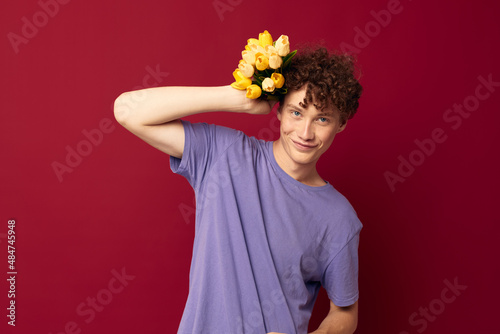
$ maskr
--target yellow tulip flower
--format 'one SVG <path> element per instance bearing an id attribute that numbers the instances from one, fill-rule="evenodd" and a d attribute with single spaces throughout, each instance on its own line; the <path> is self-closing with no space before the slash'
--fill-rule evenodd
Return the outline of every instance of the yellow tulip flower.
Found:
<path id="1" fill-rule="evenodd" d="M 275 89 L 275 85 L 274 81 L 270 78 L 265 78 L 262 83 L 262 88 L 264 91 L 272 93 Z"/>
<path id="2" fill-rule="evenodd" d="M 256 58 L 256 54 L 254 51 L 244 50 L 246 51 L 242 51 L 242 57 L 244 61 L 248 64 L 253 65 L 251 66 L 255 65 Z"/>
<path id="3" fill-rule="evenodd" d="M 252 99 L 256 99 L 260 97 L 262 93 L 262 91 L 260 87 L 258 85 L 252 84 L 246 88 L 247 90 L 246 97 Z"/>
<path id="4" fill-rule="evenodd" d="M 257 53 L 259 54 L 255 55 L 257 56 L 256 63 L 255 63 L 257 70 L 262 71 L 266 70 L 268 68 L 269 64 L 269 60 L 265 55 Z"/>
<path id="5" fill-rule="evenodd" d="M 236 81 L 231 84 L 231 88 L 232 87 L 239 90 L 244 90 L 249 86 L 252 84 L 252 80 L 246 77 L 242 74 L 240 69 L 236 69 L 233 73 L 233 77 L 234 77 Z"/>
<path id="6" fill-rule="evenodd" d="M 277 54 L 278 52 L 276 48 L 274 46 L 270 45 L 266 45 L 264 49 L 265 49 L 265 53 L 267 57 L 269 57 L 273 54 Z"/>
<path id="7" fill-rule="evenodd" d="M 251 38 L 247 40 L 247 45 L 251 46 L 249 45 L 253 44 L 260 45 L 260 43 L 259 39 Z"/>
<path id="8" fill-rule="evenodd" d="M 273 40 L 271 35 L 266 29 L 264 32 L 259 34 L 259 44 L 263 47 L 265 47 L 267 45 L 271 45 L 273 44 Z"/>
<path id="9" fill-rule="evenodd" d="M 250 45 L 249 46 L 251 51 L 255 52 L 256 53 L 266 54 L 266 52 L 264 48 L 258 44 L 252 44 Z"/>
<path id="10" fill-rule="evenodd" d="M 281 35 L 279 39 L 276 41 L 275 48 L 277 49 L 279 56 L 283 57 L 289 54 L 290 52 L 290 48 L 288 36 L 284 35 Z"/>
<path id="11" fill-rule="evenodd" d="M 269 67 L 273 69 L 277 69 L 282 65 L 283 61 L 281 57 L 276 53 L 274 54 L 272 54 L 269 59 Z"/>
<path id="12" fill-rule="evenodd" d="M 271 79 L 272 79 L 274 83 L 276 88 L 278 88 L 278 89 L 283 87 L 285 80 L 283 75 L 279 73 L 274 73 L 271 75 Z"/>
<path id="13" fill-rule="evenodd" d="M 243 76 L 247 78 L 251 78 L 253 76 L 254 72 L 254 67 L 243 60 L 242 60 L 238 66 L 238 68 Z"/>

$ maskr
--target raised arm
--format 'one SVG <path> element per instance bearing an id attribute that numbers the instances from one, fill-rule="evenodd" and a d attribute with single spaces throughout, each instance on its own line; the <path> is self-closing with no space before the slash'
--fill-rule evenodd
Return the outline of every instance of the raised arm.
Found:
<path id="1" fill-rule="evenodd" d="M 207 112 L 220 111 L 260 114 L 266 114 L 270 112 L 272 107 L 270 103 L 262 100 L 252 100 L 245 97 L 245 92 L 236 90 L 229 86 L 222 86 L 218 87 L 158 87 L 123 93 L 115 100 L 114 111 L 116 120 L 128 130 L 159 150 L 181 159 L 184 147 L 184 129 L 179 119 L 190 115 Z"/>

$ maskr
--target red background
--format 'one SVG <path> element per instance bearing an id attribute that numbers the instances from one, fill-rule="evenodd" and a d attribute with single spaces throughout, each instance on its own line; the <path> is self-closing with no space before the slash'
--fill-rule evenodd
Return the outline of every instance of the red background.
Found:
<path id="1" fill-rule="evenodd" d="M 498 142 L 500 86 L 488 94 L 462 123 L 446 122 L 442 116 L 456 103 L 471 102 L 481 76 L 500 82 L 498 1 L 447 1 L 402 0 L 386 27 L 377 26 L 371 13 L 385 10 L 391 1 L 310 1 L 296 6 L 293 2 L 259 2 L 238 0 L 202 1 L 69 1 L 44 18 L 41 5 L 35 0 L 5 3 L 0 18 L 2 42 L 0 118 L 1 162 L 0 197 L 1 333 L 61 333 L 74 322 L 81 333 L 176 333 L 188 291 L 188 274 L 194 230 L 193 193 L 185 179 L 170 172 L 167 156 L 142 142 L 113 121 L 112 103 L 120 93 L 146 85 L 229 85 L 245 41 L 267 28 L 275 38 L 287 33 L 293 46 L 307 41 L 322 42 L 332 49 L 346 43 L 358 48 L 364 91 L 358 113 L 319 164 L 320 173 L 351 201 L 364 225 L 360 248 L 360 318 L 357 333 L 498 333 L 497 311 L 499 270 L 498 261 Z M 214 113 L 189 118 L 230 126 L 265 139 L 276 138 L 275 115 L 261 116 Z M 7 325 L 7 220 L 16 219 L 16 328 Z M 398 173 L 399 156 L 408 160 L 411 156 L 421 165 L 391 189 L 383 173 Z M 415 140 L 428 140 L 435 128 L 442 128 L 446 141 L 436 144 L 433 152 L 419 161 Z M 92 320 L 77 313 L 78 305 L 98 296 L 107 303 Z M 134 277 L 120 293 L 106 293 L 113 271 L 123 270 Z M 68 147 L 86 153 L 71 171 L 55 174 L 53 163 L 65 164 Z M 34 20 L 39 26 L 32 36 L 14 48 L 8 36 L 23 35 L 23 25 Z M 313 330 L 328 310 L 328 301 L 322 292 L 310 323 Z M 95 146 L 85 146 L 84 130 L 91 131 L 110 118 L 101 139 L 93 130 Z M 447 301 L 453 296 L 443 281 L 467 286 L 450 304 L 440 301 L 443 290 Z M 427 319 L 419 314 L 410 321 L 411 314 L 430 306 L 435 315 Z M 156 80 L 148 77 L 148 66 L 163 73 Z M 226 4 L 225 11 L 218 14 L 213 3 Z M 372 35 L 361 41 L 359 31 Z"/>

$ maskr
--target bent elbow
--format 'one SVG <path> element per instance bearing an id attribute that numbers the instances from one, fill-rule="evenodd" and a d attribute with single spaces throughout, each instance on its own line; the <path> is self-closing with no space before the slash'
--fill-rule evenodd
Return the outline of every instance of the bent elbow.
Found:
<path id="1" fill-rule="evenodd" d="M 126 92 L 121 94 L 115 99 L 114 106 L 114 116 L 117 122 L 121 124 L 124 127 L 127 121 L 127 120 L 130 116 L 131 111 L 131 107 L 127 101 L 129 100 L 129 94 L 130 93 Z"/>

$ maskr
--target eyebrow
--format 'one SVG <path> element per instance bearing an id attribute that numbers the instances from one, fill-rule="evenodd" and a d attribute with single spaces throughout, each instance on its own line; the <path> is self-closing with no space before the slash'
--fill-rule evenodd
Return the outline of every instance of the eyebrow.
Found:
<path id="1" fill-rule="evenodd" d="M 286 108 L 290 108 L 294 109 L 305 110 L 303 107 L 293 104 L 289 103 L 286 106 Z"/>
<path id="2" fill-rule="evenodd" d="M 334 117 L 334 113 L 332 112 L 320 112 L 322 113 L 318 113 L 317 116 L 325 116 Z"/>

